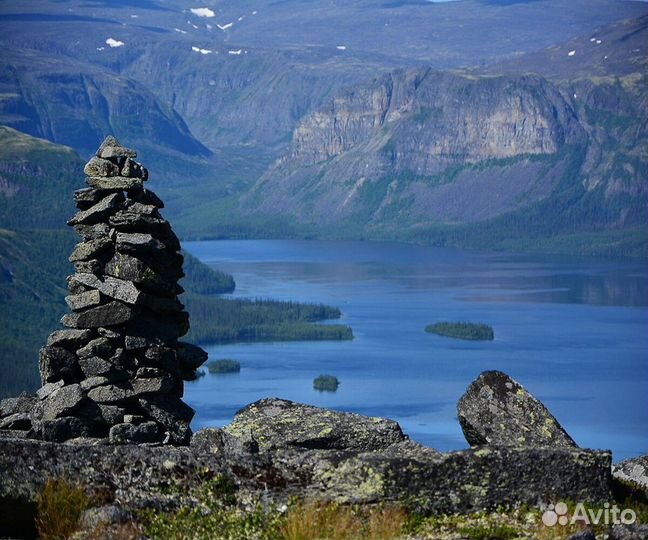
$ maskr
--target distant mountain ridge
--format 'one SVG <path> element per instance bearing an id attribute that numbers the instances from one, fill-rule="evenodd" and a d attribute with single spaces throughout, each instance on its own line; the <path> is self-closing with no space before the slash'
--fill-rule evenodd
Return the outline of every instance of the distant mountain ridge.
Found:
<path id="1" fill-rule="evenodd" d="M 490 241 L 482 237 L 476 244 L 489 248 L 519 236 L 533 238 L 557 234 L 580 234 L 639 227 L 647 223 L 648 186 L 646 182 L 648 131 L 645 44 L 643 57 L 634 46 L 646 41 L 648 26 L 645 17 L 597 31 L 593 42 L 589 37 L 547 50 L 544 63 L 536 52 L 526 67 L 543 66 L 545 72 L 552 72 L 551 57 L 561 50 L 567 62 L 576 55 L 570 47 L 597 47 L 596 39 L 608 44 L 595 56 L 589 55 L 589 64 L 606 56 L 630 54 L 630 60 L 620 65 L 617 74 L 611 65 L 595 76 L 583 76 L 587 63 L 574 60 L 574 78 L 562 79 L 567 70 L 559 65 L 550 79 L 534 74 L 459 72 L 436 72 L 429 69 L 398 70 L 337 94 L 326 106 L 303 118 L 294 132 L 291 147 L 243 199 L 243 209 L 252 215 L 286 213 L 313 232 L 323 224 L 334 235 L 345 227 L 349 234 L 436 242 L 462 243 L 447 226 L 460 226 L 462 238 L 466 235 L 465 224 L 488 222 L 490 227 L 500 228 Z M 544 208 L 533 221 L 512 229 L 509 221 L 529 221 L 515 212 Z M 447 227 L 426 235 L 422 230 L 436 227 Z M 509 238 L 502 234 L 505 227 L 510 229 Z"/>
<path id="2" fill-rule="evenodd" d="M 170 214 L 182 235 L 194 237 L 272 237 L 293 236 L 385 238 L 489 247 L 502 246 L 501 238 L 470 240 L 464 227 L 501 219 L 541 203 L 550 205 L 549 223 L 506 228 L 527 237 L 615 230 L 641 224 L 644 187 L 638 180 L 646 158 L 641 149 L 644 100 L 646 3 L 609 0 L 562 2 L 556 0 L 504 3 L 469 0 L 448 3 L 360 1 L 334 3 L 327 7 L 299 0 L 268 4 L 257 0 L 211 6 L 212 12 L 191 13 L 187 2 L 176 0 L 83 3 L 71 0 L 53 2 L 36 1 L 0 7 L 0 123 L 68 145 L 85 156 L 108 131 L 139 144 L 144 162 L 153 163 Z M 550 203 L 555 196 L 584 206 Z M 597 29 L 596 25 L 640 15 Z"/>

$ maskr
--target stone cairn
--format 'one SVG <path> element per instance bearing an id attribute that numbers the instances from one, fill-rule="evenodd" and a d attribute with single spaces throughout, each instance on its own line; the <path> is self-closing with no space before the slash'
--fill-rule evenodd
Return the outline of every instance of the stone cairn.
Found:
<path id="1" fill-rule="evenodd" d="M 75 200 L 79 211 L 68 223 L 83 239 L 74 249 L 69 259 L 74 264 L 76 273 L 67 279 L 70 295 L 65 298 L 70 310 L 60 321 L 67 328 L 50 333 L 46 346 L 41 349 L 39 366 L 43 384 L 31 412 L 32 435 L 52 442 L 90 437 L 116 444 L 187 444 L 191 436 L 190 424 L 194 411 L 182 401 L 184 382 L 207 357 L 203 349 L 177 340 L 189 330 L 189 317 L 177 297 L 183 290 L 178 281 L 184 274 L 179 240 L 158 211 L 165 205 L 154 193 L 143 186 L 149 172 L 135 160 L 136 154 L 109 135 L 84 169 L 89 187 L 75 192 Z"/>

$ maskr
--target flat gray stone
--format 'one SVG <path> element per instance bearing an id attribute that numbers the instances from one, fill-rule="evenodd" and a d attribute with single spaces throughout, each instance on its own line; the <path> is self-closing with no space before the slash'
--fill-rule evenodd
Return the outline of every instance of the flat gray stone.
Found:
<path id="1" fill-rule="evenodd" d="M 534 397 L 518 383 L 504 373 L 497 371 L 486 371 L 470 384 L 464 395 L 460 399 L 457 406 L 458 418 L 466 439 L 471 446 L 478 446 L 487 444 L 500 446 L 553 447 L 573 448 L 578 446 L 541 402 Z"/>
<path id="2" fill-rule="evenodd" d="M 99 305 L 101 301 L 100 291 L 96 290 L 91 290 L 82 293 L 66 296 L 65 300 L 70 309 L 74 311 L 81 311 L 88 308 Z"/>
<path id="3" fill-rule="evenodd" d="M 105 276 L 101 279 L 93 274 L 89 273 L 72 275 L 72 281 L 79 283 L 87 287 L 94 288 L 106 296 L 130 304 L 136 304 L 140 302 L 141 293 L 134 284 L 130 281 L 125 280 L 109 276 Z"/>
<path id="4" fill-rule="evenodd" d="M 176 386 L 176 381 L 170 376 L 165 376 L 159 377 L 136 378 L 132 379 L 131 383 L 135 396 L 144 396 L 148 394 L 166 394 L 172 391 Z"/>
<path id="5" fill-rule="evenodd" d="M 56 442 L 60 443 L 72 439 L 88 436 L 91 431 L 90 426 L 85 422 L 78 418 L 70 416 L 48 420 L 44 420 L 37 425 L 37 429 L 44 441 Z"/>
<path id="6" fill-rule="evenodd" d="M 74 249 L 68 260 L 71 262 L 87 261 L 88 260 L 97 259 L 110 248 L 112 247 L 113 243 L 109 238 L 102 237 L 96 239 L 88 240 L 77 244 Z"/>
<path id="7" fill-rule="evenodd" d="M 91 378 L 92 377 L 102 377 L 114 371 L 114 367 L 112 363 L 105 359 L 95 356 L 79 359 L 79 366 L 85 377 Z"/>
<path id="8" fill-rule="evenodd" d="M 135 395 L 131 386 L 126 383 L 118 384 L 114 384 L 96 387 L 88 391 L 88 398 L 97 403 L 118 403 L 130 400 Z"/>
<path id="9" fill-rule="evenodd" d="M 38 401 L 38 396 L 24 394 L 16 397 L 7 398 L 0 400 L 0 417 L 6 417 L 18 413 L 29 413 Z"/>
<path id="10" fill-rule="evenodd" d="M 60 388 L 51 393 L 42 403 L 42 420 L 52 420 L 59 417 L 70 415 L 83 402 L 84 395 L 79 384 L 71 384 Z"/>
<path id="11" fill-rule="evenodd" d="M 86 178 L 86 183 L 93 188 L 111 190 L 115 189 L 128 190 L 142 187 L 144 182 L 143 178 L 132 178 L 121 176 L 106 177 L 96 176 L 90 176 Z"/>
<path id="12" fill-rule="evenodd" d="M 56 381 L 58 382 L 47 383 L 37 390 L 36 395 L 39 400 L 44 400 L 55 391 L 63 387 L 65 383 L 63 380 Z"/>
<path id="13" fill-rule="evenodd" d="M 47 346 L 53 346 L 55 345 L 75 350 L 86 343 L 91 339 L 92 333 L 90 330 L 84 329 L 66 329 L 52 332 L 49 336 L 47 342 Z"/>
<path id="14" fill-rule="evenodd" d="M 107 327 L 122 324 L 131 320 L 136 316 L 131 307 L 124 303 L 117 301 L 110 302 L 110 303 L 81 312 L 69 313 L 62 317 L 61 323 L 66 326 L 73 328 L 90 328 Z"/>
<path id="15" fill-rule="evenodd" d="M 116 249 L 126 253 L 131 253 L 150 252 L 163 251 L 167 248 L 162 242 L 155 238 L 151 234 L 139 233 L 132 233 L 118 232 L 116 236 Z"/>
<path id="16" fill-rule="evenodd" d="M 94 156 L 84 167 L 84 172 L 87 176 L 98 177 L 111 177 L 120 175 L 120 171 L 118 166 L 110 161 L 96 156 Z"/>
<path id="17" fill-rule="evenodd" d="M 118 424 L 111 427 L 109 434 L 109 440 L 111 444 L 135 444 L 158 443 L 163 440 L 163 434 L 159 425 L 154 422 L 146 422 L 138 425 L 127 423 Z"/>
<path id="18" fill-rule="evenodd" d="M 224 428 L 225 432 L 236 437 L 245 437 L 251 434 L 258 443 L 261 451 L 268 451 L 273 449 L 295 447 L 299 448 L 362 451 L 383 450 L 406 439 L 397 423 L 389 419 L 369 417 L 305 405 L 286 400 L 274 398 L 261 400 L 251 404 L 236 413 L 233 422 Z"/>
<path id="19" fill-rule="evenodd" d="M 95 356 L 103 358 L 108 358 L 114 353 L 114 348 L 110 340 L 104 337 L 99 337 L 89 342 L 83 347 L 76 351 L 77 356 L 81 359 L 89 358 Z"/>
<path id="20" fill-rule="evenodd" d="M 87 209 L 97 203 L 112 192 L 109 190 L 105 190 L 89 188 L 84 188 L 74 192 L 74 199 L 77 205 L 77 207 L 83 210 Z"/>
<path id="21" fill-rule="evenodd" d="M 86 210 L 79 211 L 72 219 L 68 221 L 68 225 L 86 224 L 90 225 L 98 223 L 103 221 L 116 211 L 121 203 L 125 201 L 123 194 L 118 192 L 119 193 L 111 193 L 95 204 Z"/>

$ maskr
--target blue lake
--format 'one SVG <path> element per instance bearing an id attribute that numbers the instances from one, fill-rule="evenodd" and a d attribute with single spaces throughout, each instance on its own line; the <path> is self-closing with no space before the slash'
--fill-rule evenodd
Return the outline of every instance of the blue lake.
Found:
<path id="1" fill-rule="evenodd" d="M 186 385 L 185 400 L 197 410 L 193 428 L 227 425 L 240 407 L 264 397 L 280 397 L 314 405 L 395 419 L 412 439 L 444 451 L 467 447 L 456 417 L 456 403 L 470 382 L 486 369 L 506 371 L 544 402 L 581 447 L 613 449 L 615 461 L 648 452 L 648 266 L 643 262 L 567 258 L 432 248 L 394 243 L 322 241 L 243 241 L 188 242 L 183 247 L 206 263 L 234 275 L 238 287 L 233 297 L 259 297 L 331 304 L 343 310 L 342 323 L 352 327 L 355 337 L 353 341 L 237 344 L 205 347 L 211 359 L 234 358 L 242 363 L 240 375 L 209 375 Z M 495 328 L 494 342 L 466 342 L 424 333 L 425 325 L 443 320 L 485 322 Z M 313 378 L 324 373 L 336 375 L 342 383 L 336 393 L 319 393 L 312 388 Z"/>

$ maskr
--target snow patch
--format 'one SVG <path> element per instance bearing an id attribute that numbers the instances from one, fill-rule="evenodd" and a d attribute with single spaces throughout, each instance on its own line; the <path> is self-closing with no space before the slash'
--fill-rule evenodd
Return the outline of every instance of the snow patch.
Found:
<path id="1" fill-rule="evenodd" d="M 595 42 L 596 40 L 596 38 L 590 38 L 590 42 Z"/>
<path id="2" fill-rule="evenodd" d="M 242 51 L 243 53 L 242 49 L 237 49 L 239 50 L 230 50 L 229 49 L 228 54 L 233 55 L 241 55 Z"/>
<path id="3" fill-rule="evenodd" d="M 187 34 L 187 32 L 178 28 L 174 28 L 175 31 L 182 34 Z"/>
<path id="4" fill-rule="evenodd" d="M 135 19 L 139 18 L 139 15 L 130 15 L 130 17 Z"/>
<path id="5" fill-rule="evenodd" d="M 253 11 L 252 14 L 252 15 L 256 15 L 258 12 L 257 11 Z"/>
<path id="6" fill-rule="evenodd" d="M 201 8 L 192 8 L 190 9 L 191 13 L 199 17 L 204 17 L 211 18 L 215 16 L 215 12 L 208 8 L 205 7 Z"/>
<path id="7" fill-rule="evenodd" d="M 601 44 L 602 42 L 602 40 L 598 39 L 600 40 L 596 40 L 596 44 Z"/>
<path id="8" fill-rule="evenodd" d="M 569 52 L 568 55 L 570 57 L 574 56 L 576 54 L 576 50 L 573 50 Z"/>
<path id="9" fill-rule="evenodd" d="M 220 30 L 224 31 L 232 27 L 234 23 L 232 22 L 231 22 L 224 25 L 217 24 L 217 26 Z"/>
<path id="10" fill-rule="evenodd" d="M 104 47 L 97 47 L 96 50 L 98 51 L 102 51 L 106 48 Z"/>
<path id="11" fill-rule="evenodd" d="M 121 47 L 125 45 L 124 41 L 117 40 L 111 37 L 107 39 L 106 39 L 105 43 L 112 48 Z"/>
<path id="12" fill-rule="evenodd" d="M 242 16 L 238 18 L 239 23 L 240 22 L 243 21 L 244 17 L 245 16 Z"/>
<path id="13" fill-rule="evenodd" d="M 335 48 L 342 51 L 348 50 L 347 49 L 347 47 L 342 45 L 340 45 Z"/>
<path id="14" fill-rule="evenodd" d="M 212 54 L 214 52 L 212 50 L 201 48 L 194 46 L 192 46 L 192 51 L 197 52 L 203 55 L 205 55 Z"/>

